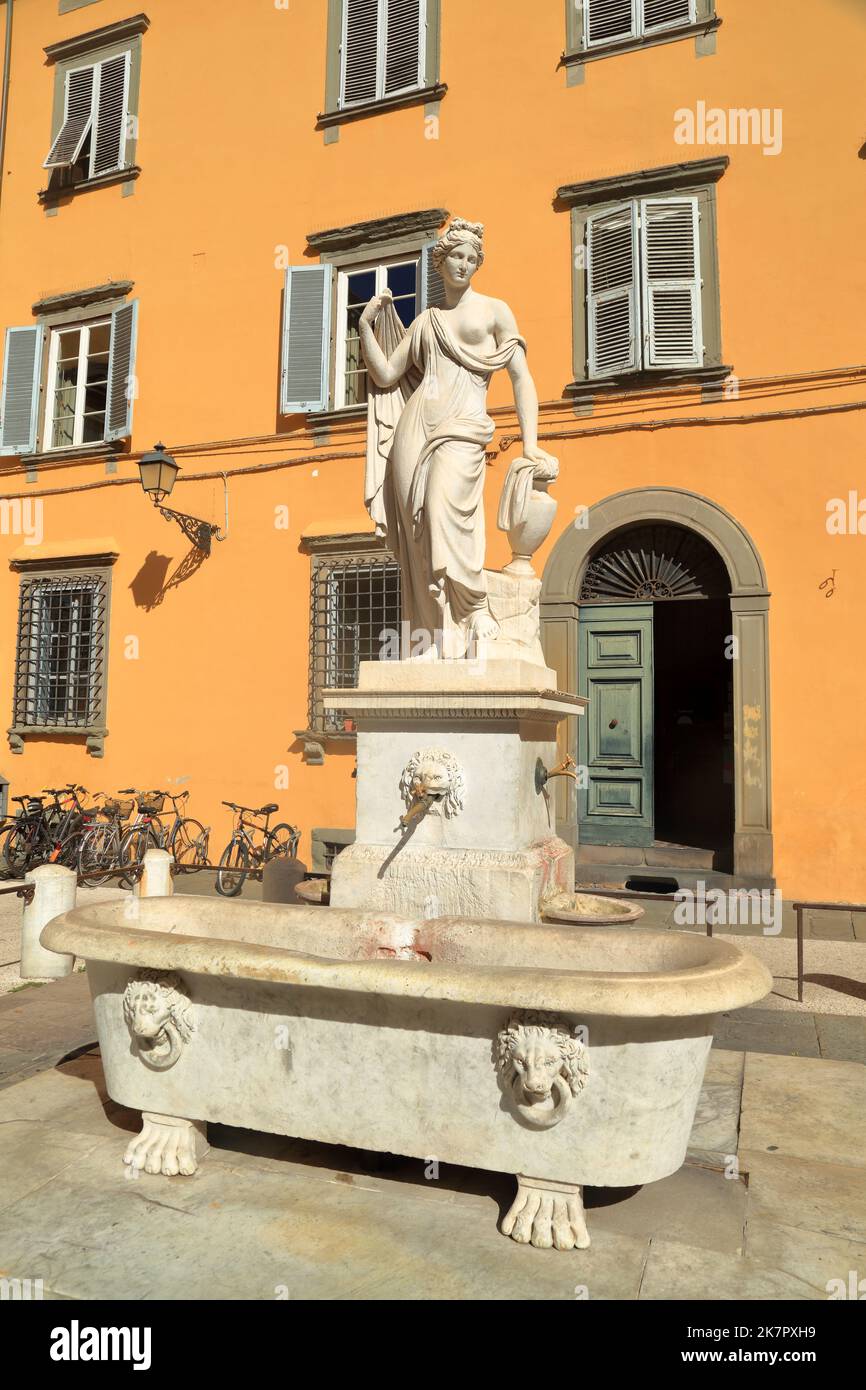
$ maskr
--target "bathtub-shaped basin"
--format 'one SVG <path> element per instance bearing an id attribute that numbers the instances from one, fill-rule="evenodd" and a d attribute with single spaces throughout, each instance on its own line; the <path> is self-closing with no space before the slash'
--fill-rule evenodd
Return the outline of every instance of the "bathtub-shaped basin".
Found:
<path id="1" fill-rule="evenodd" d="M 108 1092 L 117 1103 L 143 1111 L 143 1132 L 129 1147 L 125 1160 L 155 1173 L 194 1172 L 205 1121 L 513 1173 L 519 1177 L 519 1194 L 501 1229 L 521 1240 L 567 1249 L 588 1244 L 580 1199 L 581 1185 L 630 1186 L 664 1178 L 683 1163 L 717 1013 L 758 1001 L 771 988 L 765 966 L 732 944 L 695 934 L 628 928 L 541 925 L 445 918 L 424 922 L 361 910 L 233 902 L 183 896 L 96 904 L 56 917 L 41 933 L 45 947 L 86 959 Z"/>

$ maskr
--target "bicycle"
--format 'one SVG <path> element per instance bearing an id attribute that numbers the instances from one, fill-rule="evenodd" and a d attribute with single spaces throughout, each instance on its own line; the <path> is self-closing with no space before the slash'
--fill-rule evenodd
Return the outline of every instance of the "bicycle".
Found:
<path id="1" fill-rule="evenodd" d="M 78 794 L 87 794 L 87 789 L 77 784 L 68 784 L 62 788 L 43 788 L 43 792 L 53 798 L 53 805 L 46 808 L 43 819 L 43 836 L 51 847 L 44 862 L 56 862 L 68 867 L 77 867 L 81 840 L 85 829 L 96 815 L 96 808 L 86 809 L 81 805 Z M 65 797 L 67 805 L 62 804 Z"/>
<path id="2" fill-rule="evenodd" d="M 4 828 L 0 845 L 0 857 L 4 866 L 4 877 L 21 878 L 38 859 L 39 847 L 44 841 L 44 797 L 16 796 L 11 799 L 21 805 L 12 822 Z"/>
<path id="3" fill-rule="evenodd" d="M 216 877 L 216 891 L 224 897 L 233 897 L 239 893 L 248 874 L 259 871 L 264 864 L 277 857 L 295 857 L 301 832 L 287 823 L 280 823 L 269 831 L 268 826 L 271 815 L 280 808 L 274 803 L 258 808 L 245 807 L 226 801 L 222 802 L 236 814 L 232 835 L 221 856 Z M 264 817 L 264 825 L 245 819 L 249 816 L 259 818 Z M 257 833 L 264 837 L 263 843 L 257 845 L 253 837 Z"/>
<path id="4" fill-rule="evenodd" d="M 124 837 L 122 857 L 123 864 L 142 864 L 148 848 L 165 848 L 172 854 L 177 872 L 191 872 L 208 862 L 208 849 L 210 829 L 192 817 L 184 816 L 179 808 L 189 797 L 189 790 L 176 795 L 159 789 L 136 793 L 134 789 L 124 789 L 138 796 L 139 815 Z M 167 798 L 173 803 L 174 819 L 168 830 L 159 818 Z"/>
<path id="5" fill-rule="evenodd" d="M 93 815 L 103 815 L 106 819 L 91 822 L 81 838 L 77 864 L 80 881 L 87 886 L 96 887 L 108 881 L 112 871 L 123 865 L 123 844 L 126 831 L 123 823 L 131 814 L 134 804 L 132 799 L 121 801 L 103 792 L 96 792 L 93 797 L 104 800 L 102 807 L 94 807 Z M 132 887 L 133 876 L 119 878 L 120 886 Z"/>

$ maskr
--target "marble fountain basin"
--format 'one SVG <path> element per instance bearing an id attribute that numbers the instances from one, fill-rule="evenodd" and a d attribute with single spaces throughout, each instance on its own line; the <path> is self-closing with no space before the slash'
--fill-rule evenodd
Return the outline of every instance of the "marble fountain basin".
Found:
<path id="1" fill-rule="evenodd" d="M 42 930 L 42 945 L 86 960 L 108 1094 L 119 1104 L 143 1111 L 142 1131 L 125 1150 L 124 1161 L 152 1173 L 192 1175 L 206 1150 L 206 1121 L 515 1174 L 518 1194 L 500 1229 L 520 1241 L 564 1250 L 589 1245 L 581 1197 L 582 1185 L 621 1187 L 648 1183 L 672 1174 L 683 1163 L 717 1013 L 761 1000 L 772 984 L 765 966 L 734 945 L 697 934 L 629 928 L 510 923 L 449 917 L 425 921 L 355 909 L 235 902 L 183 896 L 93 904 L 58 916 Z"/>

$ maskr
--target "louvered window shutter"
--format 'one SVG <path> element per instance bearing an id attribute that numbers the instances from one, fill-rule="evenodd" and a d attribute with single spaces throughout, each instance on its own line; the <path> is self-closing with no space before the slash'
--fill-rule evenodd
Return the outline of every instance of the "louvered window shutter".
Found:
<path id="1" fill-rule="evenodd" d="M 384 91 L 386 95 L 417 87 L 423 82 L 423 71 L 424 12 L 427 0 L 387 0 L 387 37 L 385 83 Z"/>
<path id="2" fill-rule="evenodd" d="M 95 73 L 94 67 L 90 66 L 66 72 L 64 120 L 44 163 L 45 168 L 61 168 L 70 166 L 78 159 L 88 133 L 91 127 Z"/>
<path id="3" fill-rule="evenodd" d="M 695 7 L 694 0 L 643 0 L 643 32 L 653 32 L 657 30 L 693 22 L 695 18 Z"/>
<path id="4" fill-rule="evenodd" d="M 341 106 L 374 100 L 377 96 L 379 61 L 379 0 L 344 0 L 341 64 Z"/>
<path id="5" fill-rule="evenodd" d="M 588 375 L 594 378 L 634 371 L 640 366 L 638 319 L 637 230 L 637 208 L 633 202 L 612 210 L 590 215 L 587 220 L 586 243 L 587 249 Z"/>
<path id="6" fill-rule="evenodd" d="M 44 332 L 42 324 L 17 328 L 9 328 L 6 333 L 2 391 L 2 424 L 0 428 L 0 454 L 27 455 L 36 450 L 39 394 Z"/>
<path id="7" fill-rule="evenodd" d="M 112 312 L 106 417 L 105 440 L 111 440 L 130 437 L 132 428 L 133 403 L 136 393 L 135 370 L 138 301 L 134 301 Z"/>
<path id="8" fill-rule="evenodd" d="M 421 261 L 421 310 L 431 307 L 446 307 L 444 280 L 434 265 L 432 258 L 432 245 L 423 247 Z"/>
<path id="9" fill-rule="evenodd" d="M 92 169 L 94 175 L 105 173 L 123 167 L 125 159 L 129 65 L 130 55 L 128 52 L 103 62 L 99 66 L 96 101 L 96 117 Z"/>
<path id="10" fill-rule="evenodd" d="M 283 414 L 306 413 L 327 408 L 328 394 L 331 302 L 334 270 L 330 265 L 289 267 L 286 272 L 282 341 L 281 408 Z"/>
<path id="11" fill-rule="evenodd" d="M 698 203 L 695 197 L 672 199 L 647 199 L 641 203 L 641 235 L 642 249 L 645 359 L 647 366 L 687 367 L 703 365 Z"/>
<path id="12" fill-rule="evenodd" d="M 607 43 L 637 35 L 637 7 L 640 0 L 585 0 L 585 46 Z"/>

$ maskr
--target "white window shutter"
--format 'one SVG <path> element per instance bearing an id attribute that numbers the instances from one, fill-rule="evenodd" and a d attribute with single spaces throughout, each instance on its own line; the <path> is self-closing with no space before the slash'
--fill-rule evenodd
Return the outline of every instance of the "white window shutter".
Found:
<path id="1" fill-rule="evenodd" d="M 64 120 L 42 167 L 51 169 L 67 167 L 75 163 L 79 156 L 88 132 L 91 128 L 95 71 L 93 66 L 68 71 L 66 75 Z"/>
<path id="2" fill-rule="evenodd" d="M 638 31 L 637 24 L 638 20 L 637 9 L 640 0 L 585 0 L 585 46 L 589 47 L 635 36 Z"/>
<path id="3" fill-rule="evenodd" d="M 0 434 L 0 455 L 26 455 L 36 450 L 39 395 L 44 332 L 42 324 L 23 327 L 7 329 L 4 356 Z"/>
<path id="4" fill-rule="evenodd" d="M 379 63 L 379 18 L 380 0 L 344 0 L 341 54 L 341 106 L 374 100 L 377 95 Z"/>
<path id="5" fill-rule="evenodd" d="M 643 32 L 651 33 L 657 30 L 695 22 L 695 0 L 642 0 L 643 8 Z"/>
<path id="6" fill-rule="evenodd" d="M 307 413 L 326 408 L 328 400 L 330 353 L 331 304 L 334 269 L 331 265 L 308 265 L 287 268 L 285 283 L 282 340 L 281 409 L 282 414 Z"/>
<path id="7" fill-rule="evenodd" d="M 587 264 L 588 373 L 590 378 L 606 377 L 637 370 L 640 364 L 638 321 L 637 226 L 637 206 L 630 202 L 612 210 L 588 215 L 586 234 Z"/>
<path id="8" fill-rule="evenodd" d="M 136 392 L 135 368 L 138 301 L 133 301 L 112 312 L 108 381 L 105 432 L 105 440 L 125 438 L 131 436 L 133 408 Z"/>
<path id="9" fill-rule="evenodd" d="M 92 170 L 94 175 L 106 173 L 123 167 L 125 160 L 129 68 L 130 56 L 129 52 L 103 62 L 99 66 L 96 99 L 96 117 L 93 144 Z"/>
<path id="10" fill-rule="evenodd" d="M 386 66 L 384 91 L 386 95 L 410 89 L 423 84 L 425 0 L 387 0 Z"/>
<path id="11" fill-rule="evenodd" d="M 422 310 L 431 307 L 446 307 L 444 282 L 441 275 L 434 265 L 432 258 L 432 245 L 423 247 L 421 261 L 421 292 L 420 301 Z"/>
<path id="12" fill-rule="evenodd" d="M 703 365 L 701 306 L 699 217 L 697 198 L 644 199 L 641 210 L 645 361 L 647 366 L 689 367 Z"/>

